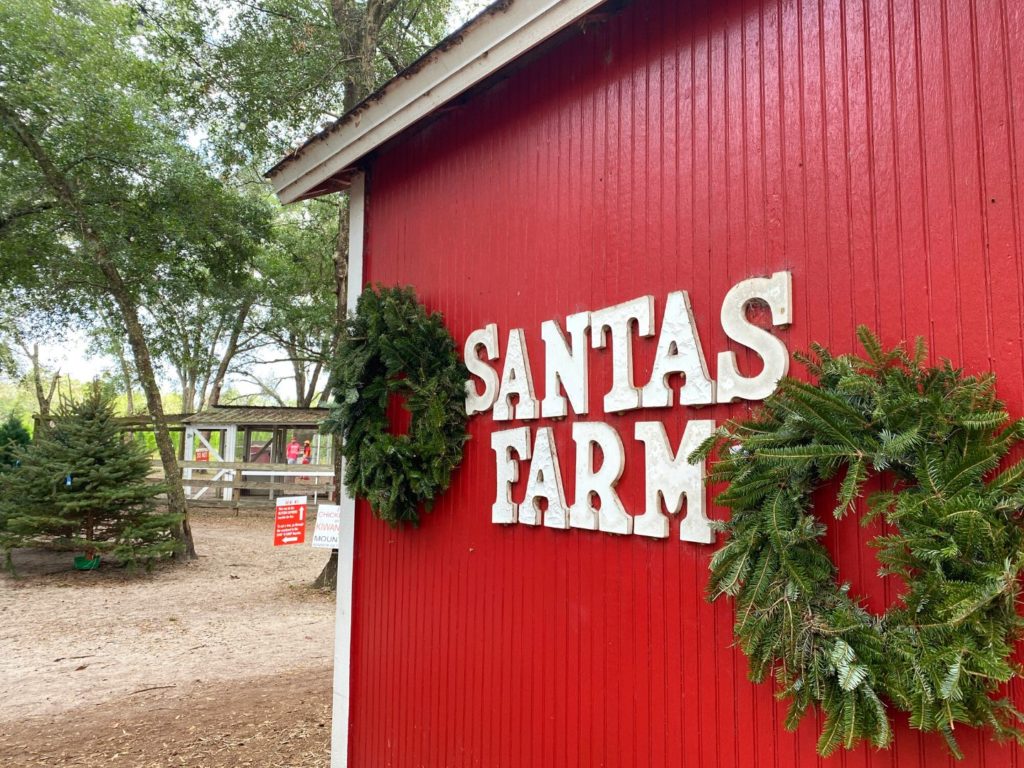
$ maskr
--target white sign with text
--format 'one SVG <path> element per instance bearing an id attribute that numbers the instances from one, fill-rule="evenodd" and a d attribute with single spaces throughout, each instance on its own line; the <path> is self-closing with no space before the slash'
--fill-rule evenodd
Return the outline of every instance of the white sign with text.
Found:
<path id="1" fill-rule="evenodd" d="M 589 349 L 609 349 L 612 384 L 599 405 L 605 414 L 621 414 L 632 410 L 699 406 L 740 401 L 760 401 L 772 394 L 789 368 L 789 350 L 778 336 L 750 320 L 747 307 L 756 302 L 768 307 L 772 327 L 786 327 L 792 323 L 792 275 L 786 271 L 740 281 L 727 292 L 720 309 L 721 329 L 729 340 L 756 353 L 764 365 L 750 377 L 740 372 L 735 351 L 725 349 L 717 354 L 717 381 L 709 373 L 688 292 L 678 290 L 667 295 L 659 328 L 655 321 L 655 298 L 647 295 L 610 307 L 568 315 L 563 325 L 552 319 L 541 324 L 544 368 L 536 380 L 544 383 L 544 397 L 538 397 L 525 334 L 521 327 L 509 330 L 500 373 L 492 363 L 502 357 L 498 326 L 493 323 L 472 332 L 465 341 L 464 360 L 474 379 L 467 382 L 466 412 L 470 415 L 490 412 L 494 421 L 530 421 L 588 415 L 595 404 L 589 398 Z M 714 420 L 688 420 L 678 446 L 672 445 L 660 421 L 640 421 L 633 426 L 633 439 L 642 444 L 646 471 L 646 502 L 641 514 L 628 514 L 615 488 L 624 471 L 626 456 L 621 435 L 612 425 L 596 420 L 576 420 L 570 429 L 575 451 L 575 498 L 571 504 L 565 497 L 560 459 L 551 427 L 525 425 L 494 432 L 490 438 L 496 461 L 496 497 L 492 509 L 492 523 L 574 528 L 659 538 L 669 537 L 669 516 L 681 513 L 685 499 L 686 513 L 679 527 L 680 540 L 710 544 L 715 535 L 706 511 L 703 462 L 690 466 L 686 457 L 714 432 Z M 658 338 L 650 379 L 643 383 L 634 381 L 633 336 Z M 513 499 L 513 489 L 523 470 L 527 471 L 523 499 Z"/>
<path id="2" fill-rule="evenodd" d="M 314 531 L 312 539 L 312 547 L 319 548 L 336 549 L 339 545 L 341 506 L 329 504 L 318 504 Z"/>

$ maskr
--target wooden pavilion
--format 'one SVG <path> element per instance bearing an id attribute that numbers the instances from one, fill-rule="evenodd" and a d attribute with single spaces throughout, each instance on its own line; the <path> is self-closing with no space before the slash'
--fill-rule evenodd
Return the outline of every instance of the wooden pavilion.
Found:
<path id="1" fill-rule="evenodd" d="M 190 499 L 212 499 L 219 495 L 222 501 L 238 501 L 238 495 L 272 498 L 280 491 L 290 491 L 292 485 L 325 482 L 333 477 L 333 447 L 331 438 L 319 434 L 319 426 L 329 412 L 327 408 L 247 406 L 217 406 L 183 417 L 181 421 L 184 430 L 182 444 L 183 476 Z M 287 444 L 293 439 L 304 445 L 308 440 L 311 454 L 306 463 L 288 464 Z"/>

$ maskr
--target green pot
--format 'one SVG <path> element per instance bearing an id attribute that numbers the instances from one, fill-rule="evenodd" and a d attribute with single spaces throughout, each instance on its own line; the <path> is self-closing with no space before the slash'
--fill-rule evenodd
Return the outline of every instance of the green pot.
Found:
<path id="1" fill-rule="evenodd" d="M 99 554 L 97 554 L 91 558 L 84 555 L 77 555 L 74 559 L 74 568 L 77 570 L 93 570 L 99 567 L 101 558 Z"/>

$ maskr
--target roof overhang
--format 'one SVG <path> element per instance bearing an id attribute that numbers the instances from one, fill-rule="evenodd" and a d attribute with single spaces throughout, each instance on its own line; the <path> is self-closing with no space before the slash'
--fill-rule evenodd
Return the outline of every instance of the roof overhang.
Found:
<path id="1" fill-rule="evenodd" d="M 332 126 L 314 136 L 268 171 L 266 175 L 281 203 L 288 203 L 347 188 L 347 177 L 367 154 L 514 61 L 608 0 L 501 0 L 490 7 L 342 117 Z"/>
<path id="2" fill-rule="evenodd" d="M 330 412 L 327 407 L 251 406 L 227 406 L 219 405 L 182 417 L 181 422 L 186 425 L 263 427 L 269 429 L 277 427 L 314 427 L 324 420 Z"/>

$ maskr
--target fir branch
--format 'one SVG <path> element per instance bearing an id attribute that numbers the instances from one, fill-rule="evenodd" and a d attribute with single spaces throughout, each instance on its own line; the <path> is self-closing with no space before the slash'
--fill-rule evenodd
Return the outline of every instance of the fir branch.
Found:
<path id="1" fill-rule="evenodd" d="M 1019 715 L 997 691 L 1019 673 L 1012 657 L 1024 623 L 1017 613 L 1023 557 L 1024 461 L 996 470 L 1024 437 L 1021 421 L 1009 422 L 991 375 L 965 376 L 948 361 L 926 368 L 927 351 L 920 339 L 910 355 L 902 344 L 887 350 L 869 330 L 857 331 L 867 356 L 834 356 L 821 345 L 796 358 L 807 365 L 811 383 L 786 379 L 752 419 L 725 424 L 689 458 L 693 461 L 718 453 L 708 477 L 727 484 L 716 500 L 732 510 L 722 528 L 730 537 L 710 561 L 709 600 L 726 595 L 736 599 L 735 635 L 749 659 L 750 679 L 760 682 L 774 669 L 780 696 L 791 699 L 786 725 L 791 728 L 814 706 L 826 716 L 817 749 L 823 756 L 866 740 L 881 748 L 893 742 L 888 708 L 906 710 L 913 728 L 942 734 L 953 756 L 960 752 L 952 733 L 958 724 L 989 728 L 995 737 L 1022 739 Z M 883 573 L 900 575 L 909 591 L 881 617 L 870 616 L 835 580 L 837 570 L 820 541 L 826 526 L 811 512 L 813 493 L 845 468 L 833 512 L 837 517 L 852 511 L 886 520 L 889 531 L 872 539 Z M 870 470 L 891 476 L 893 488 L 861 498 Z"/>

